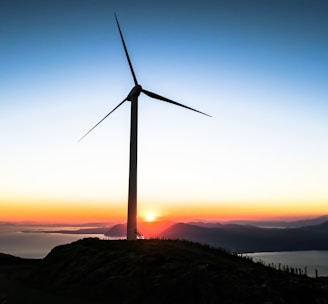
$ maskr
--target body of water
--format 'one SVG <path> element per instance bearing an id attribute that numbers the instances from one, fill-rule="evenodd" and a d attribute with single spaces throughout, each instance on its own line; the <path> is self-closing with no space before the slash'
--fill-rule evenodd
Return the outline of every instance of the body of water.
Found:
<path id="1" fill-rule="evenodd" d="M 43 258 L 56 246 L 73 242 L 83 238 L 92 237 L 97 237 L 101 239 L 107 239 L 103 234 L 73 234 L 51 233 L 42 233 L 37 230 L 46 230 L 55 229 L 52 227 L 38 227 L 10 226 L 11 225 L 6 226 L 2 225 L 0 228 L 0 253 L 10 254 L 18 257 L 27 258 Z M 56 227 L 55 230 L 73 230 L 72 227 Z M 79 227 L 74 227 L 75 231 Z M 25 231 L 28 230 L 28 233 L 21 231 Z"/>
<path id="2" fill-rule="evenodd" d="M 266 252 L 246 254 L 250 257 L 255 261 L 263 261 L 267 265 L 271 265 L 272 263 L 277 267 L 281 264 L 281 267 L 286 266 L 295 268 L 300 269 L 304 272 L 306 271 L 309 276 L 315 276 L 315 271 L 317 268 L 318 276 L 328 276 L 328 251 L 292 251 L 288 252 Z"/>

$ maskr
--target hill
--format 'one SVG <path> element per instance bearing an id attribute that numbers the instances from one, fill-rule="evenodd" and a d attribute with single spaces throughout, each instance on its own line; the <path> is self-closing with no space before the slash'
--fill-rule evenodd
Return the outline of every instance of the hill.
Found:
<path id="1" fill-rule="evenodd" d="M 43 259 L 23 272 L 12 270 L 11 277 L 7 278 L 7 287 L 10 278 L 15 285 L 15 291 L 2 290 L 0 284 L 0 294 L 7 294 L 7 303 L 88 303 L 92 304 L 113 303 L 267 303 L 328 303 L 328 282 L 323 278 L 315 279 L 293 274 L 287 271 L 280 271 L 215 248 L 185 241 L 161 240 L 149 240 L 127 241 L 122 240 L 110 241 L 88 238 L 69 244 L 56 247 Z M 16 294 L 24 297 L 24 301 L 14 299 Z"/>
<path id="2" fill-rule="evenodd" d="M 159 237 L 160 234 L 169 227 L 175 224 L 174 222 L 170 221 L 162 221 L 146 222 L 142 222 L 142 221 L 138 223 L 138 231 L 140 235 L 146 238 L 155 238 Z M 108 229 L 104 233 L 105 236 L 116 238 L 122 238 L 126 237 L 127 225 L 125 224 L 117 224 Z"/>
<path id="3" fill-rule="evenodd" d="M 263 228 L 252 226 L 229 224 L 223 225 L 221 224 L 210 228 L 182 223 L 176 224 L 163 231 L 160 236 L 164 238 L 177 239 L 183 239 L 207 244 L 218 247 L 226 248 L 234 252 L 243 253 L 252 252 L 287 251 L 314 250 L 328 250 L 328 221 L 318 225 L 306 226 L 298 228 L 286 228 L 282 229 L 274 228 Z"/>
<path id="4" fill-rule="evenodd" d="M 0 253 L 0 266 L 3 265 L 20 265 L 20 264 L 24 265 L 30 262 L 31 262 L 35 261 L 31 259 L 25 259 L 17 257 L 7 254 Z"/>

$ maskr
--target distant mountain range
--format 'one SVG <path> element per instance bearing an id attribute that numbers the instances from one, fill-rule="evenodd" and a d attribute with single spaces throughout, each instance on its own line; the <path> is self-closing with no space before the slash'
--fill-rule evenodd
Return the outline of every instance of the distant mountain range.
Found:
<path id="1" fill-rule="evenodd" d="M 231 251 L 240 253 L 253 252 L 318 250 L 328 250 L 328 215 L 299 221 L 286 222 L 272 221 L 237 221 L 224 223 L 202 222 L 176 223 L 169 221 L 141 222 L 137 225 L 141 235 L 148 238 L 185 239 L 217 247 L 225 248 Z M 91 227 L 87 225 L 80 225 L 81 229 L 70 230 L 28 230 L 23 232 L 81 234 L 103 234 L 106 236 L 114 238 L 124 238 L 126 235 L 126 224 L 117 224 L 107 228 L 103 223 L 96 227 Z"/>
<path id="2" fill-rule="evenodd" d="M 173 225 L 161 233 L 159 237 L 171 239 L 184 239 L 211 245 L 217 247 L 225 248 L 237 253 L 256 252 L 286 251 L 321 250 L 328 250 L 328 221 L 318 225 L 305 226 L 297 228 L 285 228 L 281 229 L 275 228 L 263 228 L 247 225 L 228 224 L 224 225 L 220 224 L 215 227 L 203 227 L 198 225 L 181 223 Z"/>
<path id="3" fill-rule="evenodd" d="M 241 221 L 243 220 L 232 221 L 226 222 L 232 224 L 249 225 L 261 227 L 274 228 L 297 228 L 305 226 L 316 225 L 318 225 L 328 221 L 328 215 L 324 215 L 319 217 L 294 221 Z"/>
<path id="4" fill-rule="evenodd" d="M 153 223 L 147 223 L 139 226 L 145 237 L 155 237 L 169 239 L 181 239 L 193 241 L 217 247 L 225 248 L 231 251 L 240 253 L 253 252 L 288 251 L 317 250 L 328 250 L 328 216 L 321 216 L 323 217 L 291 222 L 256 222 L 250 221 L 238 222 L 245 224 L 226 223 L 228 224 L 196 222 L 186 223 L 173 223 L 171 222 L 157 223 L 155 228 Z M 118 224 L 110 228 L 104 235 L 112 237 L 124 237 L 126 233 L 126 224 Z M 273 227 L 288 227 L 286 228 L 265 228 L 260 226 Z M 153 234 L 149 234 L 152 227 L 153 229 Z"/>

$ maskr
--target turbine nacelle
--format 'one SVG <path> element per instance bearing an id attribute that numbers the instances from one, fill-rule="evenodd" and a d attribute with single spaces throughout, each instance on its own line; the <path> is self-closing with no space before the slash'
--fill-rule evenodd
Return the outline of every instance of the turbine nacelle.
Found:
<path id="1" fill-rule="evenodd" d="M 142 91 L 142 89 L 141 85 L 138 84 L 134 86 L 131 90 L 126 98 L 126 100 L 130 101 L 134 101 L 137 100 L 137 99 Z"/>

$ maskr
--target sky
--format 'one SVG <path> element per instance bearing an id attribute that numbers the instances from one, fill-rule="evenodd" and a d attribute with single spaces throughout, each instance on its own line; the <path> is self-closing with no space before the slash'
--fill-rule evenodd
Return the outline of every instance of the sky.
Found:
<path id="1" fill-rule="evenodd" d="M 0 8 L 0 221 L 124 221 L 127 213 L 130 114 L 130 104 L 126 102 L 78 144 L 78 139 L 125 98 L 134 85 L 113 14 L 117 14 L 138 81 L 144 88 L 211 115 L 211 118 L 141 95 L 139 99 L 138 186 L 138 214 L 141 219 L 151 212 L 157 219 L 190 220 L 208 220 L 297 218 L 328 214 L 328 4 L 324 1 L 272 1 L 211 0 L 199 1 L 143 1 L 76 0 L 18 1 L 1 0 Z"/>

